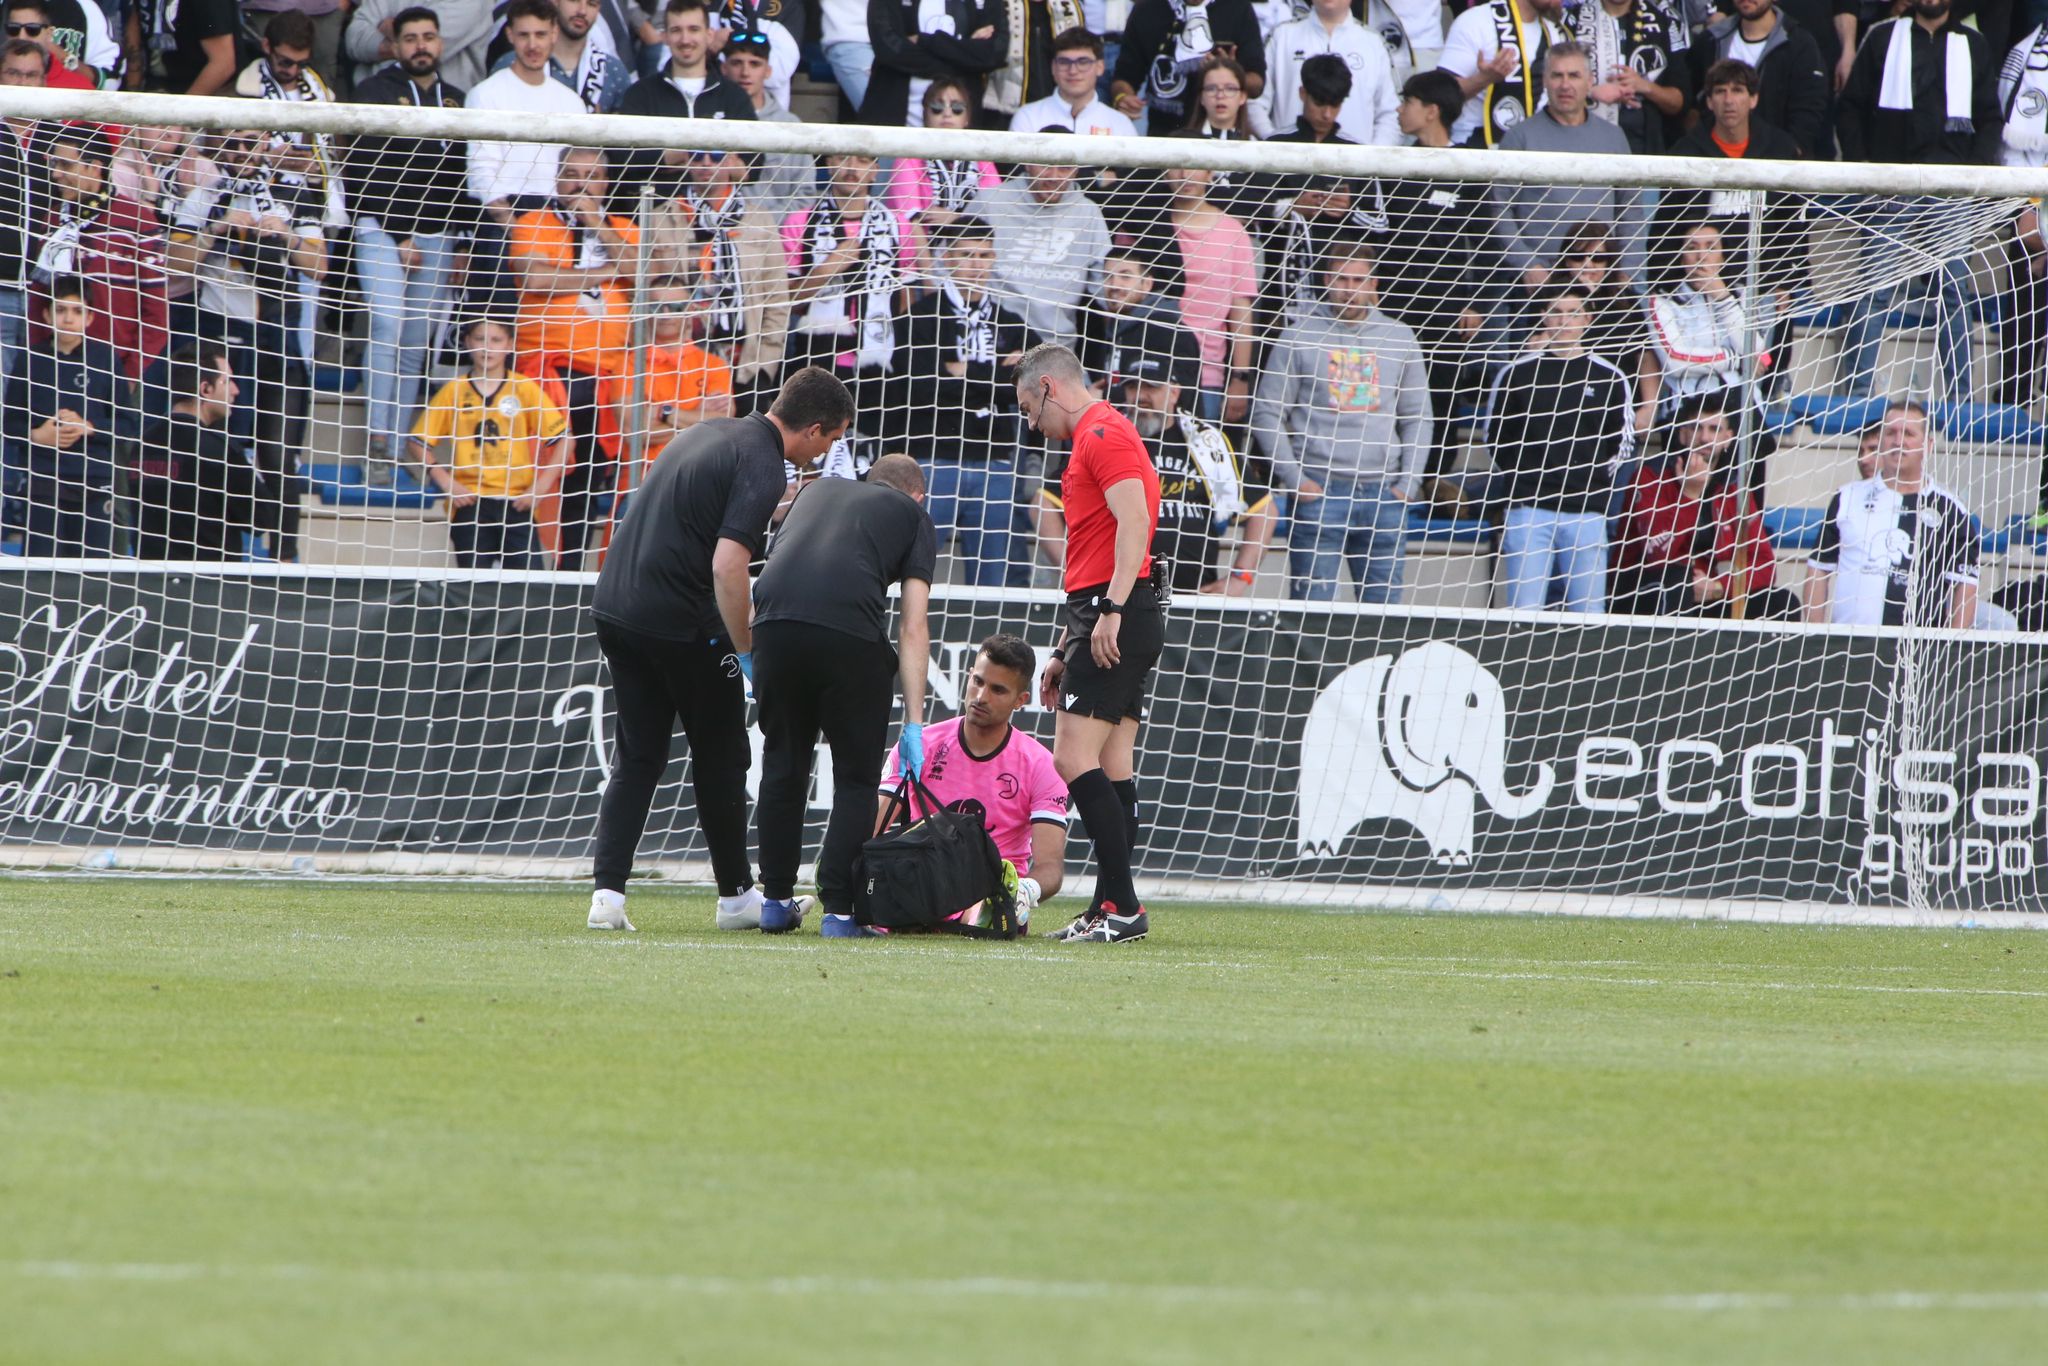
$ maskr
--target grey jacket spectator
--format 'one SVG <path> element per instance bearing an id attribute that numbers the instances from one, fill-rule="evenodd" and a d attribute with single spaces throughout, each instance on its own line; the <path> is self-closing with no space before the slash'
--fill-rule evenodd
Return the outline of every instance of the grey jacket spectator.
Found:
<path id="1" fill-rule="evenodd" d="M 1690 49 L 1697 102 L 1704 107 L 1706 70 L 1716 62 L 1730 58 L 1746 61 L 1759 72 L 1761 87 L 1756 114 L 1763 122 L 1788 133 L 1806 159 L 1827 159 L 1832 148 L 1832 135 L 1827 122 L 1831 93 L 1829 72 L 1815 38 L 1769 0 L 1734 0 L 1738 13 L 1710 26 L 1704 39 Z"/>
<path id="2" fill-rule="evenodd" d="M 988 221 L 996 234 L 999 297 L 1019 311 L 1038 338 L 1073 347 L 1078 333 L 1077 308 L 1096 291 L 1101 264 L 1112 243 L 1100 209 L 1074 187 L 1075 173 L 1071 167 L 1033 166 L 977 194 L 972 211 Z"/>
<path id="3" fill-rule="evenodd" d="M 498 29 L 491 0 L 435 0 L 430 6 L 438 17 L 443 46 L 440 70 L 447 81 L 468 91 L 490 72 L 486 53 Z M 394 59 L 388 21 L 418 0 L 357 0 L 344 36 L 344 48 L 349 58 L 356 63 L 356 77 L 360 81 Z"/>
<path id="4" fill-rule="evenodd" d="M 2003 120 L 1996 92 L 1996 68 L 1987 45 L 1975 31 L 1948 20 L 1932 32 L 1913 18 L 1875 24 L 1861 43 L 1839 101 L 1836 125 L 1843 159 L 1925 165 L 1998 163 Z M 1948 46 L 1957 39 L 1967 44 L 1970 89 L 1951 90 L 1946 76 Z M 1886 92 L 1887 75 L 1910 90 L 1910 107 Z"/>
<path id="5" fill-rule="evenodd" d="M 1491 190 L 1504 262 L 1518 272 L 1554 267 L 1565 237 L 1579 223 L 1598 220 L 1616 224 L 1623 242 L 1623 269 L 1632 276 L 1639 276 L 1643 265 L 1644 216 L 1638 191 L 1618 188 L 1514 185 L 1497 183 Z M 1526 150 L 1588 155 L 1630 155 L 1627 137 L 1616 126 L 1590 117 L 1577 125 L 1562 124 L 1547 107 L 1512 128 L 1497 144 L 1503 150 Z"/>
<path id="6" fill-rule="evenodd" d="M 1271 348 L 1253 408 L 1253 432 L 1270 456 L 1276 488 L 1294 489 L 1307 477 L 1324 483 L 1332 473 L 1385 479 L 1404 495 L 1415 494 L 1431 445 L 1433 415 L 1422 353 L 1412 330 L 1374 307 L 1362 320 L 1346 321 L 1324 304 L 1290 327 Z"/>

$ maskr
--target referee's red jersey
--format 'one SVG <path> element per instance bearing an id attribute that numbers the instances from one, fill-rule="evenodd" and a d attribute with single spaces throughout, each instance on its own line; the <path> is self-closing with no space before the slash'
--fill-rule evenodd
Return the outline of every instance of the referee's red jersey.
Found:
<path id="1" fill-rule="evenodd" d="M 1131 478 L 1140 479 L 1147 505 L 1147 547 L 1151 545 L 1159 521 L 1160 491 L 1158 474 L 1144 443 L 1131 422 L 1107 402 L 1098 401 L 1082 413 L 1072 441 L 1072 451 L 1062 479 L 1061 491 L 1067 530 L 1065 586 L 1068 593 L 1108 583 L 1114 575 L 1117 523 L 1104 497 L 1106 489 Z"/>

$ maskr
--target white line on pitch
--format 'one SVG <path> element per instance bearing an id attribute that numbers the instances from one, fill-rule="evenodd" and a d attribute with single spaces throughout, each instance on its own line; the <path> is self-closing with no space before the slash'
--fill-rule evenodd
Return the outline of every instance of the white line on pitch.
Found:
<path id="1" fill-rule="evenodd" d="M 1053 1281 L 1009 1276 L 893 1278 L 821 1274 L 754 1278 L 718 1275 L 492 1268 L 327 1267 L 304 1264 L 247 1264 L 45 1261 L 0 1262 L 0 1274 L 22 1279 L 82 1282 L 179 1283 L 207 1280 L 464 1288 L 559 1286 L 628 1292 L 662 1291 L 703 1297 L 841 1295 L 887 1295 L 911 1297 L 1141 1301 L 1174 1306 L 1239 1304 L 1335 1307 L 1355 1303 L 1393 1304 L 1422 1308 L 1537 1302 L 1595 1302 L 1616 1307 L 1695 1313 L 1814 1310 L 1987 1312 L 2048 1310 L 2048 1291 L 1920 1291 L 1812 1293 L 1740 1291 L 1580 1296 L 1537 1289 L 1514 1291 L 1317 1290 L 1305 1288 Z"/>

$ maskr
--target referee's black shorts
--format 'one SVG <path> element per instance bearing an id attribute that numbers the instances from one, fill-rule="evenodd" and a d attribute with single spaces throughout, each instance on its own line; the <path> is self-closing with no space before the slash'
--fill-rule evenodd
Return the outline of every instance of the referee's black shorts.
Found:
<path id="1" fill-rule="evenodd" d="M 1148 686 L 1164 644 L 1164 616 L 1151 579 L 1139 580 L 1124 608 L 1118 639 L 1120 656 L 1118 664 L 1106 669 L 1096 663 L 1089 642 L 1100 613 L 1091 605 L 1108 585 L 1069 594 L 1067 606 L 1070 635 L 1059 700 L 1060 711 L 1112 722 L 1143 719 Z"/>

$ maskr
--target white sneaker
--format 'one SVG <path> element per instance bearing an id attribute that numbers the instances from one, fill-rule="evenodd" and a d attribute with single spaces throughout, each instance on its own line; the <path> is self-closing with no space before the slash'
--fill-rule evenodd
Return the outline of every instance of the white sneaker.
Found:
<path id="1" fill-rule="evenodd" d="M 719 897 L 715 919 L 716 929 L 723 931 L 759 930 L 760 926 L 761 910 L 764 898 L 759 888 L 754 887 L 735 897 Z"/>
<path id="2" fill-rule="evenodd" d="M 635 931 L 635 927 L 626 916 L 624 895 L 618 893 L 599 890 L 593 892 L 587 923 L 588 928 L 596 930 L 616 930 Z"/>

